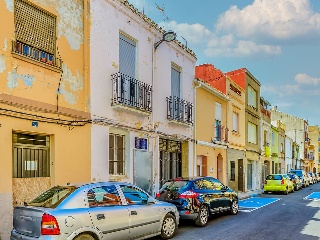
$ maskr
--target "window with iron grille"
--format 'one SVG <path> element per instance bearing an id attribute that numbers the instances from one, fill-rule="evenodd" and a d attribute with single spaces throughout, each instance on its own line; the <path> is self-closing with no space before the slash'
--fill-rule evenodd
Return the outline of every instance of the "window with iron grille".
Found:
<path id="1" fill-rule="evenodd" d="M 111 133 L 109 135 L 109 174 L 114 175 L 124 175 L 125 157 L 125 136 L 117 134 Z"/>
<path id="2" fill-rule="evenodd" d="M 46 63 L 50 65 L 54 65 L 60 67 L 61 63 L 60 61 L 59 63 L 55 56 L 56 44 L 56 17 L 45 10 L 33 4 L 26 0 L 14 0 L 14 13 L 15 33 L 16 39 L 13 43 L 13 50 L 14 52 L 39 61 Z"/>
<path id="3" fill-rule="evenodd" d="M 13 178 L 25 178 L 46 177 L 50 177 L 50 162 L 49 153 L 50 137 L 48 136 L 30 134 L 18 133 L 13 133 Z"/>

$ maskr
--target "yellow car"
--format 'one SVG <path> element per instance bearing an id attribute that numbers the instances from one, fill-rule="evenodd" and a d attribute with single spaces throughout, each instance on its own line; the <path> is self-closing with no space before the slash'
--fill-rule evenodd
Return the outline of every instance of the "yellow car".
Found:
<path id="1" fill-rule="evenodd" d="M 290 192 L 294 192 L 294 187 L 293 182 L 292 182 L 287 174 L 271 174 L 267 176 L 264 182 L 264 193 L 273 192 L 281 192 L 287 195 Z"/>

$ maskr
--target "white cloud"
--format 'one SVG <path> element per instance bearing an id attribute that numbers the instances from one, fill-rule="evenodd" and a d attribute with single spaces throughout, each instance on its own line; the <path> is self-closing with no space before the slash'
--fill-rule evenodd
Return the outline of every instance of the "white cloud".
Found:
<path id="1" fill-rule="evenodd" d="M 282 39 L 299 38 L 302 36 L 314 38 L 319 37 L 320 29 L 320 14 L 312 11 L 309 0 L 255 0 L 252 4 L 240 10 L 237 6 L 232 6 L 230 9 L 220 16 L 216 25 L 217 30 L 223 31 L 229 33 L 233 33 L 238 36 L 243 37 L 249 37 L 253 39 L 271 38 L 277 40 Z M 306 37 L 302 40 L 306 41 Z"/>
<path id="2" fill-rule="evenodd" d="M 259 54 L 268 55 L 277 55 L 281 53 L 281 49 L 279 46 L 259 45 L 251 41 L 245 41 L 241 40 L 235 45 L 225 45 L 222 43 L 220 43 L 220 47 L 214 48 L 207 48 L 204 53 L 208 56 L 215 56 L 234 57 L 239 57 L 250 56 Z"/>
<path id="3" fill-rule="evenodd" d="M 300 84 L 311 85 L 316 85 L 320 84 L 320 78 L 314 78 L 304 73 L 300 73 L 295 76 L 295 81 Z"/>

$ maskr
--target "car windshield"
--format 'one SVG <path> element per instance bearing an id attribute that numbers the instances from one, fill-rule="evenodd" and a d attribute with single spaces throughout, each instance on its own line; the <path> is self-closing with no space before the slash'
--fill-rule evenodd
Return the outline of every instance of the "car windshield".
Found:
<path id="1" fill-rule="evenodd" d="M 280 175 L 268 175 L 266 179 L 269 180 L 282 180 L 282 176 Z"/>
<path id="2" fill-rule="evenodd" d="M 188 182 L 186 181 L 168 181 L 162 186 L 161 190 L 164 190 L 177 191 L 187 185 Z"/>
<path id="3" fill-rule="evenodd" d="M 48 190 L 43 193 L 29 203 L 28 202 L 28 206 L 36 206 L 40 207 L 53 208 L 55 207 L 61 202 L 69 195 L 75 190 L 78 188 L 74 187 L 69 187 L 55 186 Z"/>

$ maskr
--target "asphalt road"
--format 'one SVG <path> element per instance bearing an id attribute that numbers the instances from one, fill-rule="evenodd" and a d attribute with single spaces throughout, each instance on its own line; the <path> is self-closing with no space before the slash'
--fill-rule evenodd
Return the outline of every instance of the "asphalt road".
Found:
<path id="1" fill-rule="evenodd" d="M 244 203 L 241 205 L 249 208 L 241 207 L 239 213 L 235 216 L 223 214 L 213 216 L 210 220 L 207 226 L 203 228 L 195 227 L 192 222 L 182 221 L 179 227 L 176 236 L 172 239 L 177 240 L 195 239 L 194 240 L 248 240 L 262 240 L 266 239 L 271 240 L 320 240 L 320 183 L 318 183 L 286 195 L 278 194 L 263 194 L 259 196 L 257 207 Z M 162 238 L 156 237 L 149 240 L 157 240 Z M 258 199 L 252 199 L 251 205 Z M 264 201 L 269 204 L 261 205 Z M 307 198 L 309 196 L 315 199 Z"/>

